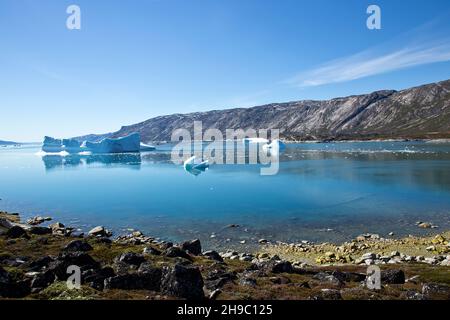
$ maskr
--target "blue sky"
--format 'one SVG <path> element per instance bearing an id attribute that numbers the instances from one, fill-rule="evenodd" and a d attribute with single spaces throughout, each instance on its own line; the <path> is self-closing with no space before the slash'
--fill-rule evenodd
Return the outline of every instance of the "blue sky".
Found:
<path id="1" fill-rule="evenodd" d="M 40 141 L 44 135 L 67 137 L 90 133 L 100 133 L 118 130 L 120 126 L 139 122 L 158 115 L 250 106 L 267 103 L 306 99 L 324 99 L 368 92 L 380 89 L 399 89 L 450 78 L 450 1 L 356 0 L 335 1 L 267 0 L 134 0 L 130 1 L 98 0 L 0 0 L 0 140 Z M 371 4 L 379 5 L 382 13 L 382 30 L 369 30 L 366 26 L 366 9 Z M 81 30 L 67 30 L 66 25 L 66 9 L 71 3 L 81 7 Z"/>

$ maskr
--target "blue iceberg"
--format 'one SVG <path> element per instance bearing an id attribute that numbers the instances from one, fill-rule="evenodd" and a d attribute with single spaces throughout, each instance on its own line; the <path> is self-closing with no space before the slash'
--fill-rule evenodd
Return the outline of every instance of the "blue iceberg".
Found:
<path id="1" fill-rule="evenodd" d="M 42 149 L 44 152 L 53 153 L 64 151 L 64 150 L 61 139 L 56 139 L 45 135 Z"/>
<path id="2" fill-rule="evenodd" d="M 157 148 L 140 142 L 140 133 L 133 133 L 127 136 L 116 138 L 108 138 L 104 139 L 99 142 L 80 141 L 75 139 L 57 139 L 46 136 L 43 143 L 42 151 L 49 153 L 57 153 L 61 152 L 74 153 L 86 152 L 97 153 L 135 153 L 143 151 L 152 151 Z"/>
<path id="3" fill-rule="evenodd" d="M 95 153 L 121 153 L 136 152 L 140 152 L 140 136 L 138 133 L 134 133 L 127 136 L 118 138 L 108 138 L 104 139 L 99 142 L 86 142 L 86 147 L 88 151 Z"/>

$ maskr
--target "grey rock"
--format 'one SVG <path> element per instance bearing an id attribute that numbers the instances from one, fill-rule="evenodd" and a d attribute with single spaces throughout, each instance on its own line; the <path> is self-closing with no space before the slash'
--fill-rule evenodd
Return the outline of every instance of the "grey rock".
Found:
<path id="1" fill-rule="evenodd" d="M 177 257 L 184 258 L 190 260 L 192 259 L 185 251 L 178 247 L 169 247 L 168 249 L 164 251 L 164 254 L 165 256 L 174 258 Z"/>
<path id="2" fill-rule="evenodd" d="M 213 250 L 209 250 L 211 251 L 207 251 L 203 252 L 203 256 L 209 257 L 208 258 L 216 261 L 223 262 L 223 258 L 221 257 L 219 253 Z"/>
<path id="3" fill-rule="evenodd" d="M 104 282 L 107 278 L 114 277 L 115 275 L 113 268 L 109 267 L 103 267 L 105 268 L 97 269 L 91 269 L 84 271 L 82 275 L 82 279 L 83 283 L 87 284 L 91 287 L 95 289 L 100 291 L 104 289 Z"/>
<path id="4" fill-rule="evenodd" d="M 85 252 L 93 250 L 93 248 L 90 244 L 85 241 L 81 240 L 74 240 L 69 243 L 63 248 L 63 251 L 68 252 L 77 252 L 75 251 Z"/>
<path id="5" fill-rule="evenodd" d="M 90 269 L 100 269 L 100 264 L 96 261 L 88 254 L 84 252 L 69 252 L 67 253 L 63 253 L 59 255 L 55 261 L 51 262 L 49 266 L 49 270 L 52 270 L 59 281 L 60 280 L 64 281 L 68 278 L 67 269 L 70 265 L 75 265 L 81 268 L 82 271 Z"/>
<path id="6" fill-rule="evenodd" d="M 155 255 L 161 255 L 161 251 L 158 250 L 152 247 L 145 247 L 143 250 L 143 254 L 146 255 L 144 254 Z"/>
<path id="7" fill-rule="evenodd" d="M 116 261 L 118 261 L 126 264 L 138 266 L 142 263 L 145 262 L 145 259 L 143 255 L 132 252 L 127 252 L 120 255 L 120 256 L 116 258 Z"/>
<path id="8" fill-rule="evenodd" d="M 202 251 L 201 244 L 199 239 L 194 239 L 196 240 L 187 241 L 182 244 L 181 247 L 184 251 L 188 252 L 191 254 L 196 255 L 200 255 Z"/>
<path id="9" fill-rule="evenodd" d="M 324 283 L 330 284 L 336 286 L 341 286 L 343 285 L 343 281 L 342 281 L 337 277 L 324 272 L 319 272 L 313 276 L 313 279 L 317 280 Z"/>
<path id="10" fill-rule="evenodd" d="M 202 276 L 198 268 L 194 267 L 177 264 L 172 267 L 166 267 L 163 269 L 161 285 L 161 292 L 164 294 L 186 299 L 191 300 L 199 300 L 204 298 L 203 286 L 204 284 Z"/>
<path id="11" fill-rule="evenodd" d="M 426 295 L 428 297 L 443 299 L 449 300 L 450 298 L 450 286 L 442 284 L 432 283 L 427 283 L 423 285 L 422 290 L 422 294 Z"/>

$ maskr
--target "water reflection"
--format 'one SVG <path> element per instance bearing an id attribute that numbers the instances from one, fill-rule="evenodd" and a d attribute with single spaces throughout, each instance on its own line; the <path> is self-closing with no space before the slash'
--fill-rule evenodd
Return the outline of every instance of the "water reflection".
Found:
<path id="1" fill-rule="evenodd" d="M 62 155 L 46 155 L 41 158 L 43 162 L 46 170 L 50 170 L 61 169 L 67 167 L 76 167 L 88 165 L 93 166 L 97 165 L 109 167 L 111 166 L 122 165 L 128 168 L 139 170 L 142 162 L 140 153 L 127 153 L 125 154 L 91 154 L 87 155 L 79 154 L 73 154 L 64 156 Z"/>

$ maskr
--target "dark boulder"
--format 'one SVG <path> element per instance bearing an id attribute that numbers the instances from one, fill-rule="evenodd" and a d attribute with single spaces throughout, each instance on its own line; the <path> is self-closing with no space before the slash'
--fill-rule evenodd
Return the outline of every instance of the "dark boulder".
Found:
<path id="1" fill-rule="evenodd" d="M 52 232 L 52 230 L 50 228 L 46 227 L 38 227 L 34 226 L 29 229 L 29 233 L 31 234 L 38 235 L 42 235 L 51 234 Z"/>
<path id="2" fill-rule="evenodd" d="M 23 238 L 21 237 L 29 239 L 29 237 L 27 233 L 22 227 L 18 226 L 12 226 L 6 233 L 6 237 L 12 239 Z"/>
<path id="3" fill-rule="evenodd" d="M 269 273 L 294 273 L 294 269 L 292 265 L 289 261 L 277 260 L 267 260 L 269 261 L 265 261 L 254 264 L 251 265 L 249 269 L 252 270 L 258 270 Z"/>
<path id="4" fill-rule="evenodd" d="M 193 255 L 200 255 L 202 250 L 201 247 L 201 243 L 199 239 L 194 239 L 196 240 L 187 241 L 182 244 L 181 247 L 184 251 L 188 252 Z"/>
<path id="5" fill-rule="evenodd" d="M 164 251 L 164 254 L 165 256 L 174 258 L 177 257 L 184 258 L 190 260 L 192 259 L 185 251 L 178 247 L 171 247 Z"/>
<path id="6" fill-rule="evenodd" d="M 414 290 L 409 290 L 401 297 L 407 300 L 426 300 L 426 296 L 423 294 Z"/>
<path id="7" fill-rule="evenodd" d="M 284 284 L 288 284 L 292 281 L 289 278 L 281 276 L 277 276 L 279 277 L 270 277 L 269 279 L 272 283 L 281 285 Z"/>
<path id="8" fill-rule="evenodd" d="M 255 287 L 257 285 L 257 281 L 256 279 L 258 276 L 257 272 L 248 271 L 244 271 L 240 276 L 238 281 L 240 285 L 245 286 Z"/>
<path id="9" fill-rule="evenodd" d="M 384 270 L 386 271 L 381 271 L 381 284 L 404 284 L 405 282 L 405 275 L 403 271 L 401 270 Z"/>
<path id="10" fill-rule="evenodd" d="M 135 290 L 146 290 L 159 291 L 161 286 L 162 269 L 154 267 L 147 263 L 143 263 L 137 272 L 124 274 L 115 276 L 105 279 L 104 284 L 104 289 L 112 289 Z"/>
<path id="11" fill-rule="evenodd" d="M 294 270 L 291 263 L 288 261 L 274 261 L 272 264 L 271 272 L 274 273 L 292 273 Z"/>
<path id="12" fill-rule="evenodd" d="M 441 299 L 450 300 L 450 286 L 442 284 L 432 283 L 427 283 L 423 285 L 422 290 L 422 294 L 423 294 L 427 297 L 438 299 Z"/>
<path id="13" fill-rule="evenodd" d="M 7 297 L 9 296 L 12 284 L 12 280 L 11 277 L 7 271 L 0 266 L 0 296 L 3 297 Z"/>
<path id="14" fill-rule="evenodd" d="M 335 289 L 322 289 L 319 295 L 317 295 L 315 300 L 342 300 L 342 297 L 340 291 Z"/>
<path id="15" fill-rule="evenodd" d="M 205 251 L 203 254 L 203 256 L 205 256 L 212 260 L 219 261 L 217 262 L 221 262 L 225 261 L 223 259 L 217 251 L 211 250 L 209 251 Z"/>
<path id="16" fill-rule="evenodd" d="M 68 252 L 85 252 L 93 250 L 93 248 L 90 244 L 83 240 L 74 240 L 69 243 L 63 248 L 63 251 Z"/>
<path id="17" fill-rule="evenodd" d="M 141 263 L 145 262 L 145 259 L 143 255 L 132 252 L 128 252 L 121 254 L 116 260 L 119 262 L 125 263 L 130 265 L 139 266 Z"/>
<path id="18" fill-rule="evenodd" d="M 143 248 L 143 254 L 156 255 L 161 255 L 161 251 L 158 250 L 150 246 Z"/>
<path id="19" fill-rule="evenodd" d="M 83 252 L 71 252 L 65 253 L 60 254 L 56 260 L 50 264 L 49 269 L 54 272 L 58 280 L 63 280 L 63 281 L 67 280 L 68 276 L 67 269 L 69 266 L 74 265 L 80 267 L 82 271 L 90 269 L 96 270 L 100 268 L 100 264 L 96 261 L 89 255 Z"/>
<path id="20" fill-rule="evenodd" d="M 209 272 L 208 272 L 206 276 L 204 281 L 205 285 L 206 288 L 211 291 L 218 289 L 224 286 L 226 283 L 231 282 L 237 278 L 236 274 L 232 272 L 229 272 L 223 269 L 215 269 Z"/>
<path id="21" fill-rule="evenodd" d="M 30 286 L 30 281 L 14 281 L 12 276 L 4 269 L 0 266 L 0 297 L 11 298 L 22 298 L 28 295 L 31 291 Z"/>
<path id="22" fill-rule="evenodd" d="M 114 270 L 110 267 L 105 267 L 97 270 L 91 269 L 84 271 L 82 275 L 82 279 L 83 283 L 87 284 L 91 287 L 95 289 L 100 291 L 104 289 L 104 283 L 105 279 L 116 276 L 115 275 Z"/>
<path id="23" fill-rule="evenodd" d="M 107 237 L 103 236 L 104 237 L 97 237 L 95 238 L 95 242 L 99 244 L 111 244 L 112 242 L 112 240 Z"/>
<path id="24" fill-rule="evenodd" d="M 204 284 L 202 276 L 198 268 L 197 267 L 187 266 L 177 264 L 172 267 L 165 267 L 163 270 L 161 285 L 161 290 L 163 294 L 191 300 L 199 300 L 204 298 L 203 286 Z"/>
<path id="25" fill-rule="evenodd" d="M 164 250 L 169 249 L 167 248 L 173 247 L 173 243 L 171 242 L 164 242 L 160 244 L 161 249 Z"/>
<path id="26" fill-rule="evenodd" d="M 51 270 L 47 270 L 47 271 L 42 272 L 35 275 L 32 280 L 31 283 L 32 292 L 35 293 L 40 291 L 47 287 L 55 281 L 55 275 Z"/>
<path id="27" fill-rule="evenodd" d="M 337 277 L 333 275 L 329 274 L 325 272 L 319 272 L 312 277 L 313 279 L 326 284 L 337 286 L 342 286 L 344 282 Z"/>
<path id="28" fill-rule="evenodd" d="M 39 271 L 43 269 L 49 267 L 50 263 L 54 261 L 55 260 L 51 257 L 49 256 L 45 256 L 43 257 L 38 259 L 31 262 L 29 266 L 29 267 L 31 271 Z"/>
<path id="29" fill-rule="evenodd" d="M 338 281 L 345 282 L 360 282 L 365 280 L 366 279 L 366 275 L 361 273 L 351 272 L 343 272 L 336 270 L 331 273 L 331 275 L 335 277 L 340 280 Z"/>

